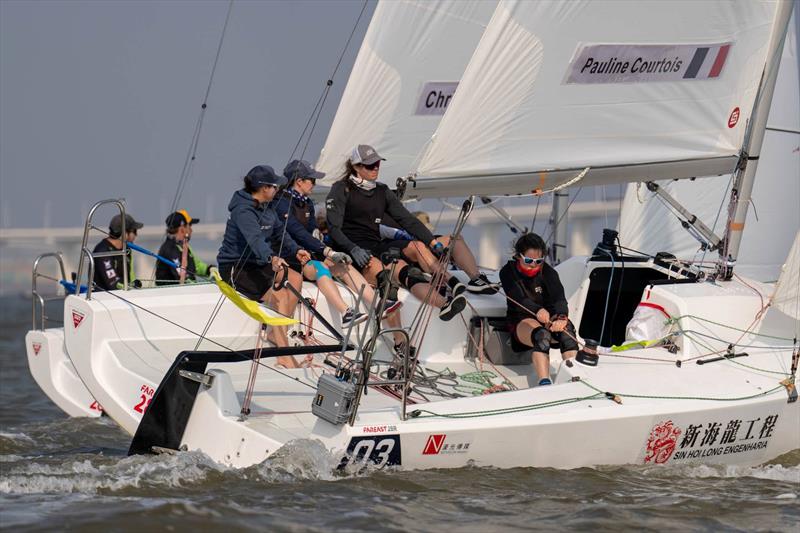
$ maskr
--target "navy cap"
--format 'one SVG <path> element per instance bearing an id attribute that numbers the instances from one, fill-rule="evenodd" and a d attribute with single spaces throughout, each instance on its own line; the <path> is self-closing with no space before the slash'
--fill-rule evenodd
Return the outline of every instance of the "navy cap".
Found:
<path id="1" fill-rule="evenodd" d="M 246 177 L 250 182 L 253 187 L 258 188 L 268 185 L 279 187 L 285 185 L 288 181 L 284 176 L 278 175 L 270 165 L 258 165 L 249 171 Z"/>
<path id="2" fill-rule="evenodd" d="M 110 222 L 109 225 L 110 234 L 115 237 L 120 237 L 122 230 L 122 217 L 118 214 L 113 217 Z M 127 233 L 142 228 L 144 224 L 137 222 L 131 215 L 127 214 L 125 216 L 125 229 Z"/>
<path id="3" fill-rule="evenodd" d="M 313 168 L 311 164 L 304 160 L 292 160 L 285 168 L 283 172 L 285 177 L 291 182 L 296 179 L 309 179 L 313 180 L 322 179 L 326 174 Z"/>
<path id="4" fill-rule="evenodd" d="M 182 209 L 170 214 L 165 220 L 167 227 L 171 229 L 176 229 L 184 225 L 189 225 L 198 223 L 201 221 L 197 218 L 192 218 L 187 211 Z"/>

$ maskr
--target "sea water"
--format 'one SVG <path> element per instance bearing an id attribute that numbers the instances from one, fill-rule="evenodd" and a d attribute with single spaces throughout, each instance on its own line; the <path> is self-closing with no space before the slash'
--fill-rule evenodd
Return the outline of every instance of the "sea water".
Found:
<path id="1" fill-rule="evenodd" d="M 109 419 L 69 419 L 44 396 L 29 376 L 23 339 L 30 326 L 30 301 L 17 296 L 0 300 L 0 528 L 7 530 L 156 531 L 362 531 L 489 531 L 545 529 L 640 530 L 742 530 L 799 531 L 800 522 L 800 449 L 765 465 L 756 467 L 688 465 L 585 468 L 575 470 L 470 468 L 413 472 L 375 471 L 341 474 L 336 471 L 337 461 L 318 443 L 311 441 L 294 442 L 263 463 L 242 470 L 222 466 L 201 453 L 186 452 L 173 455 L 126 457 L 130 438 Z"/>

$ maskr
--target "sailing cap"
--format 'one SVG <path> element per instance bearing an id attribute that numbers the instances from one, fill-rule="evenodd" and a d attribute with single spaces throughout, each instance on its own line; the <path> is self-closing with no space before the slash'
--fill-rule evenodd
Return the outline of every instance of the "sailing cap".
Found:
<path id="1" fill-rule="evenodd" d="M 322 179 L 326 174 L 313 168 L 311 164 L 304 160 L 292 160 L 285 168 L 283 172 L 284 176 L 291 182 L 297 179 L 309 179 L 313 180 Z"/>
<path id="2" fill-rule="evenodd" d="M 249 180 L 253 187 L 259 188 L 268 185 L 279 187 L 286 184 L 288 180 L 284 176 L 278 175 L 270 165 L 258 165 L 249 171 L 246 177 Z"/>
<path id="3" fill-rule="evenodd" d="M 114 237 L 120 237 L 122 232 L 122 217 L 118 214 L 112 218 L 109 224 L 109 233 Z M 143 223 L 137 222 L 131 215 L 127 214 L 125 216 L 125 226 L 126 232 L 137 230 L 143 227 Z"/>
<path id="4" fill-rule="evenodd" d="M 165 220 L 167 228 L 172 229 L 176 229 L 182 226 L 194 224 L 201 222 L 198 218 L 192 218 L 187 211 L 182 209 L 170 214 Z"/>
<path id="5" fill-rule="evenodd" d="M 350 162 L 354 165 L 356 164 L 369 165 L 373 164 L 379 161 L 385 161 L 386 159 L 380 156 L 372 146 L 366 145 L 358 145 L 353 148 L 350 158 Z"/>

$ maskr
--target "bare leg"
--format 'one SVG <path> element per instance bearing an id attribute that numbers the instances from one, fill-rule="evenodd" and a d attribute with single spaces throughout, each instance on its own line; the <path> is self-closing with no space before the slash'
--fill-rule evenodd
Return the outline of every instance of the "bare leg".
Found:
<path id="1" fill-rule="evenodd" d="M 323 276 L 317 280 L 316 271 L 312 265 L 306 264 L 303 271 L 305 279 L 312 281 L 316 281 L 317 285 L 329 304 L 333 306 L 340 314 L 344 314 L 348 307 L 342 298 L 338 288 L 329 276 Z"/>
<path id="2" fill-rule="evenodd" d="M 531 338 L 533 331 L 541 326 L 539 322 L 531 318 L 522 320 L 517 326 L 516 331 L 517 339 L 528 347 L 534 347 Z M 532 357 L 532 363 L 536 372 L 538 380 L 549 378 L 549 354 L 541 352 L 534 351 Z"/>
<path id="3" fill-rule="evenodd" d="M 438 259 L 434 255 L 421 241 L 410 241 L 408 245 L 403 250 L 403 254 L 412 262 L 419 264 L 421 269 L 427 273 L 436 274 L 434 273 L 443 272 L 446 280 L 451 277 L 449 273 L 439 265 Z"/>
<path id="4" fill-rule="evenodd" d="M 287 288 L 283 288 L 277 291 L 271 289 L 266 293 L 265 298 L 269 305 L 285 316 L 293 316 L 296 307 L 298 302 L 297 297 Z M 288 340 L 287 331 L 285 326 L 273 326 L 268 335 L 269 340 L 279 347 L 284 347 L 288 346 Z M 294 270 L 288 269 L 288 282 L 299 292 L 302 285 L 302 276 Z M 277 358 L 277 363 L 288 368 L 297 368 L 300 366 L 297 360 L 292 356 L 281 356 Z M 284 271 L 276 273 L 277 281 L 282 281 Z"/>
<path id="5" fill-rule="evenodd" d="M 479 274 L 477 263 L 473 254 L 468 246 L 460 236 L 456 239 L 455 244 L 452 248 L 452 257 L 453 261 L 458 268 L 462 270 L 472 279 L 476 278 Z M 438 239 L 444 246 L 448 247 L 450 242 L 450 238 L 444 236 Z"/>

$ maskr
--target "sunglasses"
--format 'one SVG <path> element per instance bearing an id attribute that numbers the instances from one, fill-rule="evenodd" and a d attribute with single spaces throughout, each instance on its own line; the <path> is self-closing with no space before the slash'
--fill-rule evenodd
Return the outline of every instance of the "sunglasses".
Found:
<path id="1" fill-rule="evenodd" d="M 524 256 L 521 258 L 524 264 L 529 265 L 538 265 L 542 264 L 545 260 L 544 258 L 532 258 Z"/>
<path id="2" fill-rule="evenodd" d="M 361 165 L 366 169 L 371 171 L 374 170 L 379 169 L 381 161 L 378 161 L 374 163 L 369 165 L 365 164 Z"/>

